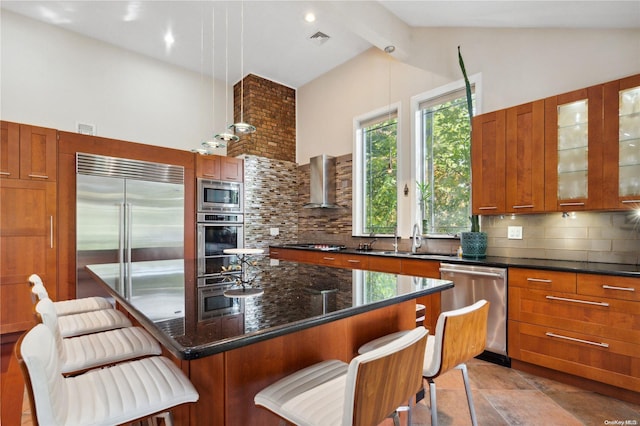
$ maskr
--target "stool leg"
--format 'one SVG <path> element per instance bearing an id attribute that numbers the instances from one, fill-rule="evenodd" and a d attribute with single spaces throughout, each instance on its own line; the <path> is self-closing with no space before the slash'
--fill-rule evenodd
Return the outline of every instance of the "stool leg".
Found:
<path id="1" fill-rule="evenodd" d="M 436 387 L 435 382 L 431 379 L 427 379 L 429 386 L 430 395 L 431 411 L 431 420 L 432 426 L 437 426 L 438 424 L 437 412 L 436 393 Z"/>
<path id="2" fill-rule="evenodd" d="M 477 426 L 477 420 L 473 400 L 472 393 L 469 380 L 468 371 L 466 365 L 464 363 L 457 366 L 456 368 L 460 369 L 462 372 L 468 403 L 472 424 L 473 426 Z"/>

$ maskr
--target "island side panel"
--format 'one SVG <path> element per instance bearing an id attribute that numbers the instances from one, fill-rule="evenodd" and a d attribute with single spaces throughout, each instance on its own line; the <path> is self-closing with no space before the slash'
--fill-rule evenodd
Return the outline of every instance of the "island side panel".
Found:
<path id="1" fill-rule="evenodd" d="M 280 419 L 266 410 L 255 406 L 253 400 L 255 394 L 268 385 L 291 373 L 314 363 L 329 359 L 338 359 L 348 362 L 357 352 L 358 347 L 370 340 L 395 331 L 415 327 L 415 301 L 412 300 L 321 325 L 226 352 L 224 365 L 226 406 L 224 425 L 280 425 Z M 201 377 L 211 374 L 208 357 L 191 363 L 191 378 Z M 215 393 L 204 399 L 201 389 L 196 386 L 201 394 L 199 406 L 220 398 L 220 393 Z"/>

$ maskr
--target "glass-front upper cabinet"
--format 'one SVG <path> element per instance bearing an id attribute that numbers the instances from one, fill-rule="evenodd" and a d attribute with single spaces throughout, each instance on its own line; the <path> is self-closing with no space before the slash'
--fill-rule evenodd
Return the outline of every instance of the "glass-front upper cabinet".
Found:
<path id="1" fill-rule="evenodd" d="M 619 209 L 640 208 L 640 74 L 604 84 L 604 141 L 605 145 L 603 167 L 603 178 L 605 186 L 604 198 L 605 208 Z"/>
<path id="2" fill-rule="evenodd" d="M 600 85 L 545 99 L 545 211 L 569 211 L 601 208 L 602 200 L 601 180 L 602 172 L 601 166 L 602 162 L 602 86 Z"/>

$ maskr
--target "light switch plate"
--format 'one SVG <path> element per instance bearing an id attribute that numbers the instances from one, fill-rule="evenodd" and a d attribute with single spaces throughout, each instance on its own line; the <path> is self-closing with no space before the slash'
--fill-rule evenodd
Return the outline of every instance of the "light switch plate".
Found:
<path id="1" fill-rule="evenodd" d="M 508 239 L 521 239 L 523 238 L 522 233 L 522 226 L 508 226 Z"/>
<path id="2" fill-rule="evenodd" d="M 270 236 L 278 236 L 279 234 L 279 228 L 270 228 Z"/>

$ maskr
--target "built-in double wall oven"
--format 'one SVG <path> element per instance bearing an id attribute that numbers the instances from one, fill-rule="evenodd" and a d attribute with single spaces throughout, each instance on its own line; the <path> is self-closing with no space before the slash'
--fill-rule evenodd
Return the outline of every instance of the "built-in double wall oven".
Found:
<path id="1" fill-rule="evenodd" d="M 225 254 L 224 249 L 244 248 L 244 218 L 242 210 L 243 201 L 242 184 L 231 182 L 204 180 L 199 179 L 197 200 L 198 204 L 197 223 L 197 279 L 199 307 L 199 320 L 205 320 L 218 316 L 236 313 L 241 311 L 241 304 L 238 299 L 226 297 L 223 292 L 233 285 L 236 277 L 242 271 L 234 270 L 233 266 L 237 264 L 237 256 Z"/>

